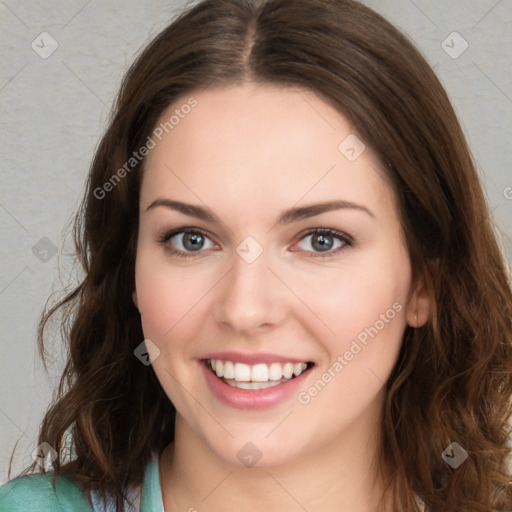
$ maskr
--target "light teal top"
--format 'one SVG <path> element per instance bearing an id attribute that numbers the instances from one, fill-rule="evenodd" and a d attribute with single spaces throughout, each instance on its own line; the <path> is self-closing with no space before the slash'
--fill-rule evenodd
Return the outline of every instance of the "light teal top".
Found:
<path id="1" fill-rule="evenodd" d="M 98 494 L 93 492 L 90 498 L 87 494 L 82 491 L 77 482 L 67 477 L 56 477 L 56 491 L 51 482 L 53 471 L 45 474 L 34 474 L 21 477 L 10 481 L 0 488 L 0 512 L 116 512 L 113 500 L 104 505 Z M 133 489 L 129 496 L 135 504 L 135 508 L 131 507 L 126 503 L 126 512 L 164 512 L 158 464 L 158 456 L 154 453 L 145 470 L 142 489 Z"/>

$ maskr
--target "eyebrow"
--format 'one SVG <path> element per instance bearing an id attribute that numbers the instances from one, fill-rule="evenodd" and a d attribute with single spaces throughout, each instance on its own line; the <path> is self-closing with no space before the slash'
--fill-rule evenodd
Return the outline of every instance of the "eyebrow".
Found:
<path id="1" fill-rule="evenodd" d="M 323 202 L 301 207 L 294 207 L 281 213 L 275 224 L 284 225 L 289 224 L 296 221 L 315 216 L 330 211 L 342 209 L 351 209 L 363 212 L 374 218 L 374 213 L 365 206 L 350 201 L 342 200 L 335 200 L 337 201 Z M 202 220 L 213 223 L 220 223 L 221 219 L 209 209 L 183 202 L 169 199 L 159 198 L 151 203 L 145 210 L 148 211 L 157 207 L 165 207 Z"/>

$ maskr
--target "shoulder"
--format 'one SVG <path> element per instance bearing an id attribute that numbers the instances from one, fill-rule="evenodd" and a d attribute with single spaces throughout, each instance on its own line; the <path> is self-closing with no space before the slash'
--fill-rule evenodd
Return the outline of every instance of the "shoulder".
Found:
<path id="1" fill-rule="evenodd" d="M 10 481 L 0 488 L 0 511 L 5 512 L 45 512 L 49 511 L 56 512 L 92 512 L 93 510 L 86 494 L 82 492 L 78 483 L 64 476 L 57 476 L 55 489 L 52 484 L 53 472 L 43 474 L 34 474 L 20 477 Z"/>

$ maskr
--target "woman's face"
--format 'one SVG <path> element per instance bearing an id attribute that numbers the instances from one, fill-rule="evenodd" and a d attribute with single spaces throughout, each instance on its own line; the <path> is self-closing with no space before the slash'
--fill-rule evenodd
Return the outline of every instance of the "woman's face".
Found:
<path id="1" fill-rule="evenodd" d="M 407 303 L 411 282 L 411 266 L 403 241 L 394 196 L 369 148 L 364 148 L 346 118 L 312 93 L 266 85 L 247 85 L 201 91 L 175 103 L 161 118 L 162 123 L 146 160 L 141 196 L 134 300 L 140 310 L 144 334 L 160 351 L 152 364 L 157 377 L 178 412 L 179 426 L 224 460 L 238 464 L 277 465 L 325 448 L 347 436 L 357 436 L 376 428 L 386 380 L 395 364 L 406 325 L 425 321 L 416 295 Z M 210 369 L 211 359 L 219 377 Z"/>

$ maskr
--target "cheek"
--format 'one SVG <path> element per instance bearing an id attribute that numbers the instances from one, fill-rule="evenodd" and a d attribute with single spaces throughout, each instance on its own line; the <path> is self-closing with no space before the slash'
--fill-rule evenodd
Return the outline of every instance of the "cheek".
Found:
<path id="1" fill-rule="evenodd" d="M 201 312 L 201 301 L 213 284 L 213 277 L 206 266 L 192 270 L 170 265 L 165 259 L 149 251 L 142 249 L 138 254 L 136 266 L 136 285 L 138 305 L 145 337 L 162 342 L 173 335 L 186 326 L 191 327 L 190 319 Z M 171 337 L 177 339 L 176 335 Z"/>
<path id="2" fill-rule="evenodd" d="M 342 424 L 349 424 L 372 403 L 379 400 L 386 382 L 396 362 L 402 342 L 405 325 L 405 300 L 407 289 L 404 280 L 391 273 L 387 274 L 368 272 L 341 278 L 337 282 L 331 281 L 331 286 L 337 286 L 338 292 L 325 296 L 318 290 L 316 300 L 318 314 L 335 332 L 330 334 L 319 322 L 311 323 L 316 339 L 321 342 L 327 354 L 327 358 L 318 373 L 317 378 L 299 397 L 299 404 L 305 404 L 305 410 L 316 411 L 321 419 L 322 428 L 334 436 Z M 316 423 L 315 414 L 311 413 L 311 421 Z"/>
<path id="3" fill-rule="evenodd" d="M 308 328 L 322 345 L 328 358 L 324 361 L 318 377 L 321 381 L 314 383 L 312 388 L 304 390 L 301 403 L 314 403 L 315 410 L 321 411 L 326 424 L 337 425 L 354 417 L 373 401 L 381 391 L 396 362 L 402 342 L 406 321 L 406 302 L 410 279 L 410 268 L 408 256 L 400 250 L 376 248 L 375 252 L 369 252 L 364 259 L 357 258 L 357 263 L 349 264 L 338 272 L 328 272 L 323 278 L 311 280 L 304 277 L 302 286 L 309 290 L 308 300 L 318 318 L 309 315 Z M 340 404 L 340 408 L 332 407 L 333 403 Z"/>
<path id="4" fill-rule="evenodd" d="M 340 345 L 354 338 L 364 329 L 373 325 L 384 315 L 392 318 L 396 334 L 403 326 L 403 316 L 397 309 L 405 310 L 405 302 L 409 286 L 410 276 L 407 259 L 398 261 L 393 253 L 388 255 L 376 249 L 373 254 L 368 254 L 362 259 L 358 254 L 335 269 L 326 267 L 307 272 L 294 272 L 293 268 L 285 279 L 293 284 L 293 291 L 307 308 L 302 316 L 303 320 L 310 318 L 309 325 L 320 339 L 332 339 L 335 344 Z M 399 304 L 393 309 L 395 303 Z"/>
<path id="5" fill-rule="evenodd" d="M 378 390 L 387 379 L 396 361 L 401 346 L 406 323 L 406 302 L 410 284 L 411 274 L 408 256 L 400 250 L 392 251 L 380 253 L 381 257 L 369 262 L 344 283 L 346 292 L 340 300 L 341 307 L 333 308 L 332 314 L 336 308 L 338 314 L 336 326 L 337 340 L 336 346 L 331 355 L 333 361 L 341 355 L 343 368 L 339 367 L 343 378 L 338 381 L 338 386 L 343 381 L 349 384 L 356 397 Z"/>

